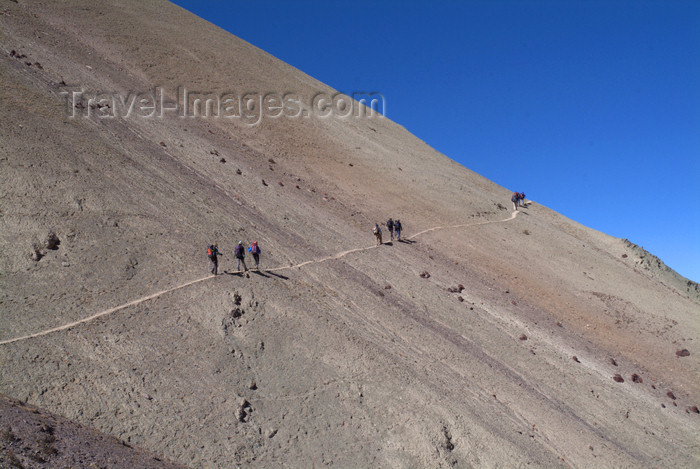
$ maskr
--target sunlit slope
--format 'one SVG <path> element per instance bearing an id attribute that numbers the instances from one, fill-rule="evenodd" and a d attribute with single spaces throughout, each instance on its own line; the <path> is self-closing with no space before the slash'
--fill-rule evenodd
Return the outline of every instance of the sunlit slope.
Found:
<path id="1" fill-rule="evenodd" d="M 319 117 L 313 98 L 334 90 L 258 49 L 171 4 L 160 2 L 22 2 L 8 4 L 2 17 L 2 193 L 0 342 L 37 335 L 0 346 L 2 391 L 196 468 L 245 465 L 428 466 L 693 466 L 697 465 L 698 399 L 698 300 L 679 283 L 638 262 L 635 248 L 563 217 L 535 203 L 512 216 L 508 191 L 458 165 L 384 117 Z M 151 93 L 171 107 L 185 89 L 202 97 L 293 95 L 299 104 L 277 117 L 252 118 L 179 114 L 183 110 L 148 113 Z M 258 239 L 266 274 L 209 276 L 206 245 L 217 241 L 223 254 L 220 270 L 234 273 L 233 245 Z M 407 242 L 375 247 L 370 228 L 391 216 L 403 220 Z M 45 246 L 50 231 L 61 241 L 53 250 Z M 126 115 L 136 96 L 143 108 Z"/>

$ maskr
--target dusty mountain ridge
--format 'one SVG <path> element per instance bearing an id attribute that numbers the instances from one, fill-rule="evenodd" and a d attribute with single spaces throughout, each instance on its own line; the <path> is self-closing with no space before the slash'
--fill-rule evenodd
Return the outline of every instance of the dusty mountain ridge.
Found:
<path id="1" fill-rule="evenodd" d="M 333 90 L 229 34 L 166 2 L 38 2 L 17 0 L 2 5 L 2 167 L 0 325 L 1 392 L 96 429 L 184 465 L 198 467 L 335 465 L 340 466 L 698 466 L 698 287 L 667 270 L 639 248 L 584 227 L 534 203 L 515 218 L 506 208 L 509 192 L 445 158 L 386 118 L 265 118 L 255 127 L 233 118 L 99 118 L 100 103 L 80 100 L 80 116 L 68 118 L 64 91 L 127 95 L 160 87 L 172 100 L 178 87 L 216 92 L 296 93 L 303 104 Z M 234 276 L 233 244 L 259 240 L 265 272 Z M 371 227 L 391 216 L 401 218 L 409 242 L 373 247 Z M 225 275 L 209 279 L 206 244 L 219 242 Z"/>

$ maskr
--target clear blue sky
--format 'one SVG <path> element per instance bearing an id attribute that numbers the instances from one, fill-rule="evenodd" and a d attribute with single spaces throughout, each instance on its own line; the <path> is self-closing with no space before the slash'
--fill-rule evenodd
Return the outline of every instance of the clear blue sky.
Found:
<path id="1" fill-rule="evenodd" d="M 378 91 L 386 98 L 386 115 L 447 156 L 508 189 L 527 192 L 528 197 L 590 227 L 643 246 L 685 277 L 700 282 L 700 35 L 700 0 L 637 0 L 405 1 L 230 1 L 178 0 L 174 2 L 336 89 L 349 94 L 356 91 Z"/>

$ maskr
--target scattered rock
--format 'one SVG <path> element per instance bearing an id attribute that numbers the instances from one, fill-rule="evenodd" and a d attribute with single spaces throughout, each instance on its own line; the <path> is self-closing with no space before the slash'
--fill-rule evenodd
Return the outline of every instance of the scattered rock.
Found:
<path id="1" fill-rule="evenodd" d="M 676 400 L 676 397 L 673 392 L 669 390 L 667 393 L 667 396 L 673 400 Z"/>
<path id="2" fill-rule="evenodd" d="M 278 430 L 276 429 L 268 429 L 266 433 L 267 438 L 272 438 L 277 434 Z"/>
<path id="3" fill-rule="evenodd" d="M 234 304 L 237 305 L 241 305 L 242 299 L 241 295 L 237 293 L 234 293 Z"/>
<path id="4" fill-rule="evenodd" d="M 249 389 L 251 390 L 255 390 L 257 389 L 257 385 L 255 381 L 253 380 L 251 380 L 248 386 Z"/>
<path id="5" fill-rule="evenodd" d="M 419 276 L 422 278 L 430 278 L 430 274 L 426 271 L 422 272 Z"/>
<path id="6" fill-rule="evenodd" d="M 684 349 L 676 351 L 676 356 L 679 357 L 686 357 L 690 355 L 690 353 L 687 349 Z"/>
<path id="7" fill-rule="evenodd" d="M 620 374 L 616 374 L 612 379 L 617 382 L 619 383 L 623 383 L 624 381 L 624 380 Z"/>
<path id="8" fill-rule="evenodd" d="M 575 362 L 580 363 L 579 358 L 578 360 L 577 356 L 573 356 L 572 358 Z"/>
<path id="9" fill-rule="evenodd" d="M 522 334 L 519 338 L 519 340 L 523 341 L 526 340 L 527 340 L 527 336 L 524 334 Z"/>
<path id="10" fill-rule="evenodd" d="M 262 180 L 262 184 L 265 186 L 267 186 L 267 184 L 263 178 Z"/>
<path id="11" fill-rule="evenodd" d="M 454 444 L 452 440 L 452 437 L 449 431 L 446 426 L 443 426 L 442 432 L 444 438 L 442 443 L 442 447 L 446 450 L 450 452 L 454 450 Z"/>
<path id="12" fill-rule="evenodd" d="M 661 403 L 661 407 L 664 408 L 666 408 L 665 404 Z"/>
<path id="13" fill-rule="evenodd" d="M 464 298 L 461 296 L 459 296 L 458 299 L 460 302 L 464 302 Z"/>
<path id="14" fill-rule="evenodd" d="M 563 327 L 562 322 L 558 321 L 557 320 L 556 325 L 559 327 Z"/>
<path id="15" fill-rule="evenodd" d="M 621 256 L 622 258 L 626 258 L 629 256 L 626 254 L 622 254 Z"/>
<path id="16" fill-rule="evenodd" d="M 615 366 L 618 366 L 617 362 L 614 360 L 616 359 L 610 358 L 610 363 Z"/>
<path id="17" fill-rule="evenodd" d="M 210 154 L 217 156 L 219 156 L 218 150 L 215 149 L 210 151 Z"/>
<path id="18" fill-rule="evenodd" d="M 385 285 L 384 289 L 388 290 L 392 288 L 391 285 L 387 285 L 389 284 Z"/>
<path id="19" fill-rule="evenodd" d="M 294 186 L 297 188 L 295 189 L 300 189 L 300 186 L 298 185 Z"/>
<path id="20" fill-rule="evenodd" d="M 60 239 L 58 237 L 53 231 L 49 231 L 46 237 L 44 242 L 44 246 L 46 249 L 53 250 L 57 250 L 60 243 Z"/>
<path id="21" fill-rule="evenodd" d="M 40 260 L 43 256 L 43 253 L 41 247 L 38 243 L 33 243 L 29 254 L 31 259 L 36 262 Z"/>
<path id="22" fill-rule="evenodd" d="M 279 186 L 283 186 L 282 187 L 285 185 L 281 182 L 282 181 L 278 182 Z"/>
<path id="23" fill-rule="evenodd" d="M 525 229 L 521 232 L 523 232 L 523 234 L 527 235 L 531 235 L 530 234 L 529 230 Z"/>
<path id="24" fill-rule="evenodd" d="M 276 161 L 272 158 L 270 158 L 269 157 L 268 162 L 272 164 L 276 164 Z"/>
<path id="25" fill-rule="evenodd" d="M 693 405 L 695 406 L 689 406 L 686 411 L 688 412 L 699 413 L 700 413 L 700 411 L 697 406 Z"/>
<path id="26" fill-rule="evenodd" d="M 159 144 L 160 146 L 165 147 L 166 147 L 166 144 L 162 141 L 160 141 Z"/>
<path id="27" fill-rule="evenodd" d="M 643 379 L 638 375 L 635 373 L 636 374 L 632 374 L 631 378 L 634 383 L 639 383 L 639 384 L 643 383 Z"/>
<path id="28" fill-rule="evenodd" d="M 237 169 L 236 172 L 237 175 L 241 175 L 242 173 L 243 172 L 239 169 Z"/>
<path id="29" fill-rule="evenodd" d="M 219 161 L 221 162 L 219 163 L 226 163 L 226 159 L 222 157 Z"/>

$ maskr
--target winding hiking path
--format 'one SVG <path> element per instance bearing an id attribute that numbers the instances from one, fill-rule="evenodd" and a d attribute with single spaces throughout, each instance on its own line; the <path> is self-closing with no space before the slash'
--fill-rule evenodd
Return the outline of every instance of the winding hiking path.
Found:
<path id="1" fill-rule="evenodd" d="M 0 341 L 0 345 L 5 345 L 47 335 L 56 332 L 67 330 L 79 325 L 96 319 L 161 296 L 168 293 L 202 282 L 215 277 L 214 275 L 209 275 L 174 287 L 160 291 L 115 307 L 111 308 L 76 321 L 53 328 L 44 330 L 36 333 L 10 339 Z M 359 248 L 343 251 L 334 255 L 315 260 L 306 261 L 298 264 L 273 268 L 264 270 L 271 272 L 296 268 L 300 268 L 310 264 L 322 263 L 331 260 L 336 260 L 352 253 L 366 251 L 380 247 L 378 246 L 368 246 L 370 247 Z M 445 229 L 478 226 L 495 223 L 503 223 L 514 219 L 518 215 L 519 211 L 513 211 L 509 218 L 501 220 L 494 220 L 472 223 L 444 226 L 439 226 L 427 229 L 414 234 L 406 239 L 410 240 L 427 233 Z"/>

